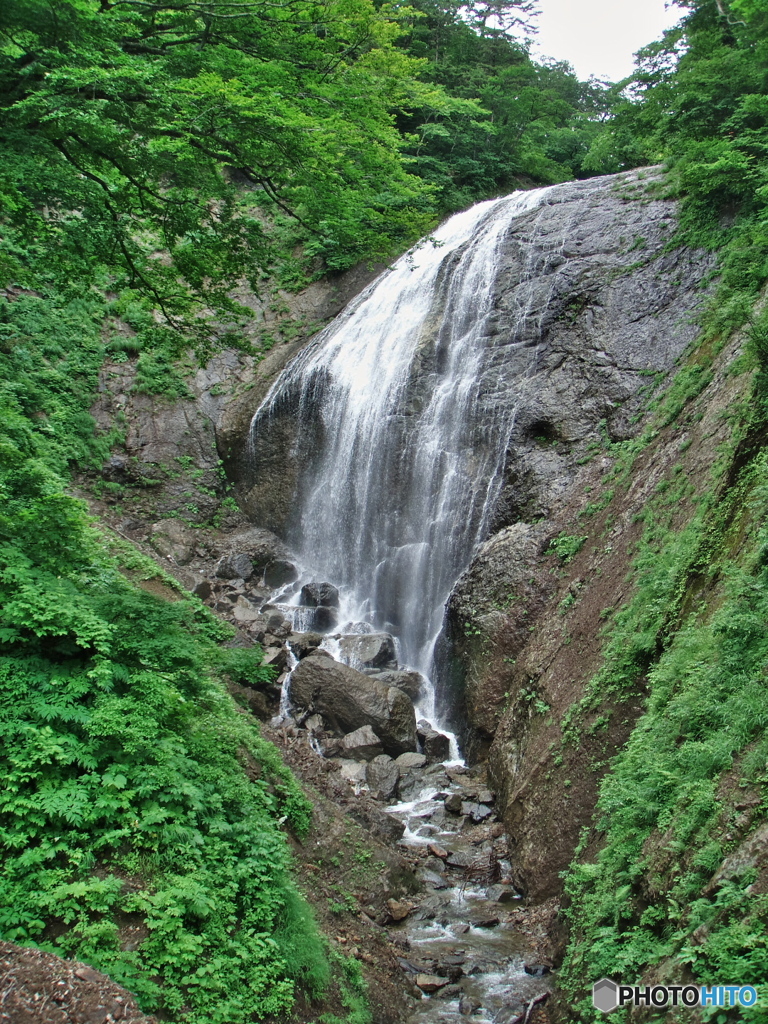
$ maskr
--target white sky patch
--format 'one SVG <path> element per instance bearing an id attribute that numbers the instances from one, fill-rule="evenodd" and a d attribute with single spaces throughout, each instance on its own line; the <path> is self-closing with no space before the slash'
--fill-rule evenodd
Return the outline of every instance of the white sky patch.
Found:
<path id="1" fill-rule="evenodd" d="M 676 23 L 686 11 L 674 6 L 665 7 L 665 0 L 541 0 L 541 13 L 537 21 L 539 31 L 533 42 L 532 55 L 535 60 L 545 56 L 570 62 L 581 80 L 587 80 L 590 76 L 617 81 L 631 74 L 634 66 L 633 55 L 640 48 L 661 37 L 663 31 Z"/>

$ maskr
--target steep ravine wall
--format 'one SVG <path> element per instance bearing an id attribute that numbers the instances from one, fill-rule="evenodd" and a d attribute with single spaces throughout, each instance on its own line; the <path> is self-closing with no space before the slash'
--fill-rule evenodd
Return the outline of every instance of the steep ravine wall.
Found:
<path id="1" fill-rule="evenodd" d="M 718 451 L 732 439 L 733 422 L 729 415 L 750 389 L 750 377 L 728 373 L 744 339 L 737 338 L 716 359 L 707 388 L 686 403 L 673 422 L 655 429 L 665 413 L 649 413 L 643 420 L 644 433 L 633 459 L 630 444 L 618 445 L 605 438 L 593 446 L 570 487 L 539 523 L 508 526 L 485 544 L 450 596 L 449 623 L 465 684 L 469 718 L 477 736 L 493 737 L 487 756 L 491 775 L 500 793 L 505 824 L 514 844 L 516 884 L 531 898 L 539 901 L 562 892 L 561 874 L 573 857 L 582 829 L 592 823 L 599 783 L 616 752 L 623 746 L 644 709 L 646 692 L 641 672 L 631 693 L 598 698 L 570 720 L 603 662 L 607 636 L 616 615 L 636 591 L 632 567 L 644 528 L 644 516 L 652 500 L 685 480 L 685 491 L 668 508 L 668 529 L 676 534 L 691 520 L 702 497 L 722 485 L 723 465 L 716 466 Z M 678 603 L 705 598 L 699 578 L 679 581 Z M 665 631 L 678 626 L 675 607 L 669 606 L 674 625 L 663 621 Z M 694 353 L 688 365 L 701 365 Z M 660 629 L 659 651 L 665 640 Z"/>

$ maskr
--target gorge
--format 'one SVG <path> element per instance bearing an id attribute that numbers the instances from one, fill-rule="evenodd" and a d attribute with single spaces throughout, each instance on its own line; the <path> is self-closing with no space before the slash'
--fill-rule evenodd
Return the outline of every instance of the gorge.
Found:
<path id="1" fill-rule="evenodd" d="M 124 418 L 125 441 L 104 464 L 100 478 L 134 496 L 130 512 L 83 476 L 80 484 L 104 524 L 160 562 L 173 578 L 146 582 L 160 598 L 190 590 L 235 627 L 234 654 L 260 642 L 280 684 L 230 669 L 229 688 L 239 705 L 256 715 L 304 783 L 322 824 L 294 849 L 318 918 L 363 959 L 376 1022 L 490 1021 L 594 1019 L 585 979 L 618 975 L 625 951 L 636 949 L 633 978 L 679 977 L 679 948 L 689 940 L 698 951 L 698 977 L 713 978 L 706 937 L 752 927 L 761 912 L 762 847 L 755 767 L 735 768 L 740 749 L 758 745 L 759 712 L 748 712 L 733 753 L 721 752 L 702 769 L 700 788 L 720 787 L 707 805 L 693 801 L 675 761 L 708 743 L 701 730 L 690 740 L 674 705 L 707 681 L 694 640 L 701 632 L 712 672 L 728 659 L 718 652 L 724 616 L 752 631 L 738 586 L 749 589 L 759 540 L 761 419 L 743 411 L 756 381 L 739 332 L 703 339 L 698 321 L 711 300 L 712 255 L 673 243 L 678 209 L 656 168 L 518 193 L 460 213 L 375 279 L 365 269 L 291 300 L 325 316 L 352 300 L 321 332 L 276 347 L 260 362 L 227 350 L 195 373 L 186 399 L 154 399 L 134 388 L 135 361 L 106 363 L 94 412 L 102 428 Z M 654 772 L 689 830 L 687 841 L 672 836 L 663 805 L 655 818 L 625 779 Z M 682 885 L 674 939 L 658 940 L 652 912 Z M 220 457 L 232 491 L 215 527 L 203 524 L 219 484 Z M 610 913 L 617 923 L 607 947 L 598 939 Z M 381 881 L 360 868 L 375 855 Z M 605 823 L 616 807 L 617 837 Z M 762 664 L 758 630 L 752 662 Z M 531 1001 L 553 990 L 545 1009 Z M 654 755 L 641 746 L 651 731 Z"/>

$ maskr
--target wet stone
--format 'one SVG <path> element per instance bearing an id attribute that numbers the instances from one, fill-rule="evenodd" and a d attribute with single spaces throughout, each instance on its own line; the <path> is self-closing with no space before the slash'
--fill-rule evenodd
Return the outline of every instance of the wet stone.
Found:
<path id="1" fill-rule="evenodd" d="M 459 1004 L 459 1011 L 462 1016 L 469 1016 L 475 1013 L 475 1011 L 481 1008 L 481 1005 L 479 1001 L 464 994 L 460 999 Z"/>
<path id="2" fill-rule="evenodd" d="M 423 991 L 427 993 L 435 992 L 442 988 L 448 984 L 448 980 L 431 974 L 417 974 L 415 978 L 416 985 Z"/>
<path id="3" fill-rule="evenodd" d="M 463 802 L 460 794 L 456 793 L 452 793 L 444 802 L 445 809 L 449 812 L 456 815 L 460 814 L 462 811 L 462 804 Z"/>
<path id="4" fill-rule="evenodd" d="M 501 903 L 505 903 L 515 901 L 518 897 L 516 891 L 510 886 L 499 884 L 488 887 L 486 891 L 486 897 L 490 902 Z"/>
<path id="5" fill-rule="evenodd" d="M 439 873 L 425 869 L 420 869 L 417 873 L 417 878 L 425 884 L 436 890 L 443 890 L 448 888 L 448 883 Z"/>
<path id="6" fill-rule="evenodd" d="M 425 870 L 441 874 L 445 872 L 446 868 L 442 860 L 437 857 L 431 856 L 424 861 L 424 866 Z"/>
<path id="7" fill-rule="evenodd" d="M 461 986 L 456 984 L 450 984 L 439 990 L 435 995 L 435 997 L 440 999 L 451 1000 L 459 998 L 461 996 L 462 992 Z"/>
<path id="8" fill-rule="evenodd" d="M 483 916 L 473 922 L 476 928 L 492 928 L 497 926 L 500 922 L 499 916 L 489 915 L 487 916 Z"/>
<path id="9" fill-rule="evenodd" d="M 338 615 L 335 609 L 324 606 L 319 606 L 314 609 L 311 626 L 312 624 L 313 629 L 325 633 L 330 631 L 338 625 Z"/>
<path id="10" fill-rule="evenodd" d="M 542 977 L 547 975 L 551 972 L 551 968 L 547 964 L 531 963 L 527 963 L 523 965 L 525 973 L 534 977 Z"/>
<path id="11" fill-rule="evenodd" d="M 294 564 L 284 559 L 273 559 L 266 565 L 264 573 L 264 582 L 267 587 L 274 590 L 293 582 L 298 578 L 298 572 Z"/>
<path id="12" fill-rule="evenodd" d="M 303 586 L 300 595 L 300 603 L 308 607 L 322 607 L 339 608 L 339 592 L 337 588 L 328 582 L 313 582 Z"/>

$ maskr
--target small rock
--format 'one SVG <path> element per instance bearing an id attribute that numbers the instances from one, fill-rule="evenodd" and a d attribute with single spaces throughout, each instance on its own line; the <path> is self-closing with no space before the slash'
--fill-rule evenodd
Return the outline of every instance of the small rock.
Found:
<path id="1" fill-rule="evenodd" d="M 448 980 L 434 975 L 421 973 L 416 975 L 415 979 L 415 984 L 423 991 L 429 993 L 436 992 L 448 984 Z"/>
<path id="2" fill-rule="evenodd" d="M 491 915 L 492 916 L 485 916 L 473 922 L 474 925 L 479 928 L 491 928 L 497 926 L 500 921 L 499 917 Z"/>
<path id="3" fill-rule="evenodd" d="M 78 979 L 92 983 L 99 983 L 105 981 L 104 976 L 95 970 L 87 966 L 86 966 L 75 969 L 74 974 Z"/>
<path id="4" fill-rule="evenodd" d="M 459 1011 L 462 1016 L 470 1016 L 481 1007 L 481 1003 L 477 1000 L 466 995 L 464 995 L 460 998 L 459 1005 Z"/>
<path id="5" fill-rule="evenodd" d="M 488 807 L 482 804 L 467 801 L 461 802 L 461 813 L 468 816 L 476 824 L 484 821 L 492 815 L 493 811 Z"/>
<path id="6" fill-rule="evenodd" d="M 429 850 L 432 855 L 443 860 L 447 859 L 448 855 L 448 851 L 441 847 L 435 844 L 429 844 L 428 847 Z"/>
<path id="7" fill-rule="evenodd" d="M 448 883 L 439 873 L 426 869 L 422 869 L 417 872 L 418 879 L 435 890 L 443 890 L 448 888 Z M 465 929 L 468 930 L 468 925 Z"/>
<path id="8" fill-rule="evenodd" d="M 403 920 L 410 914 L 413 909 L 413 904 L 406 901 L 400 901 L 393 899 L 389 899 L 386 904 L 390 915 L 393 921 L 399 921 Z"/>
<path id="9" fill-rule="evenodd" d="M 433 856 L 428 856 L 424 862 L 424 868 L 429 871 L 441 874 L 445 873 L 446 867 L 442 860 Z"/>
<path id="10" fill-rule="evenodd" d="M 452 926 L 452 930 L 455 935 L 463 935 L 469 932 L 470 928 L 469 924 L 461 923 L 457 923 Z"/>
<path id="11" fill-rule="evenodd" d="M 455 999 L 461 996 L 462 992 L 461 986 L 454 984 L 449 984 L 436 993 L 436 997 L 440 999 L 450 1000 Z"/>

